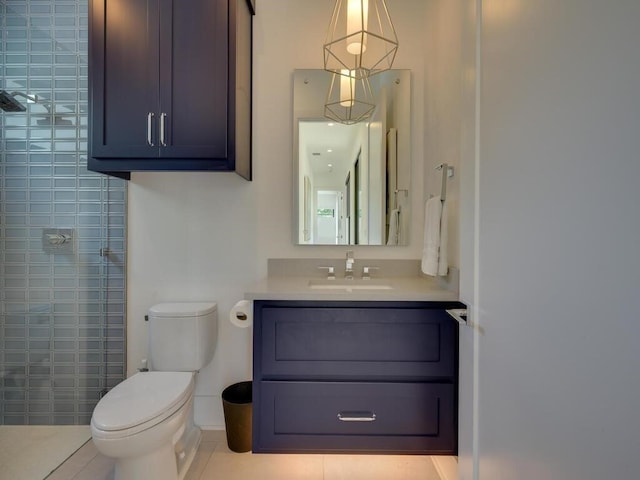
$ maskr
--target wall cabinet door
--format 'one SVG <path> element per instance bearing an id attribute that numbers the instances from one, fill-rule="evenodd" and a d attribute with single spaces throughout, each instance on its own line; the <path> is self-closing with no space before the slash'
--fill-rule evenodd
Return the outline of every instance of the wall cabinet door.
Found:
<path id="1" fill-rule="evenodd" d="M 143 170 L 202 170 L 239 171 L 247 180 L 251 178 L 250 152 L 251 119 L 251 44 L 252 4 L 246 0 L 92 0 L 90 14 L 90 153 L 88 164 L 90 170 L 110 173 Z"/>
<path id="2" fill-rule="evenodd" d="M 92 1 L 91 23 L 90 74 L 90 155 L 97 158 L 154 158 L 158 156 L 156 122 L 155 116 L 159 110 L 159 61 L 157 39 L 159 35 L 159 11 L 156 2 L 141 0 L 96 0 Z"/>
<path id="3" fill-rule="evenodd" d="M 228 76 L 229 68 L 227 43 L 229 34 L 227 1 L 197 0 L 184 1 L 176 0 L 160 0 L 159 65 L 160 69 L 158 127 L 159 156 L 167 158 L 227 158 L 227 146 Z"/>

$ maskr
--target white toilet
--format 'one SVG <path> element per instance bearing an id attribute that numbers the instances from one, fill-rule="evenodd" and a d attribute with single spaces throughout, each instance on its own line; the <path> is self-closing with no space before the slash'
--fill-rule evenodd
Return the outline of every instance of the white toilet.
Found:
<path id="1" fill-rule="evenodd" d="M 216 303 L 196 303 L 165 303 L 152 306 L 149 311 L 149 356 L 153 371 L 137 373 L 119 384 L 105 395 L 98 403 L 93 413 L 91 424 L 92 437 L 96 447 L 103 455 L 116 459 L 114 480 L 183 480 L 200 442 L 201 430 L 193 423 L 193 397 L 196 372 L 207 365 L 212 360 L 217 338 L 217 312 Z"/>

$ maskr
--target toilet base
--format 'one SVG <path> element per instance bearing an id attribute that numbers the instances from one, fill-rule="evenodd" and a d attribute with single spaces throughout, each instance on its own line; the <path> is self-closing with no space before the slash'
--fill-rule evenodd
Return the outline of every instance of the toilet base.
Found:
<path id="1" fill-rule="evenodd" d="M 175 455 L 178 473 L 178 480 L 183 480 L 196 454 L 202 439 L 202 433 L 200 428 L 194 425 L 190 430 L 186 432 L 181 441 L 176 444 L 175 451 Z"/>
<path id="2" fill-rule="evenodd" d="M 194 459 L 201 441 L 202 435 L 200 428 L 195 426 L 174 445 L 168 444 L 144 456 L 128 458 L 119 458 L 115 463 L 114 480 L 138 480 L 143 479 L 166 480 L 183 480 Z"/>
<path id="3" fill-rule="evenodd" d="M 115 469 L 114 480 L 138 480 L 143 479 L 166 480 L 178 480 L 178 474 L 173 444 L 169 443 L 146 455 L 140 457 L 120 458 L 116 460 Z"/>

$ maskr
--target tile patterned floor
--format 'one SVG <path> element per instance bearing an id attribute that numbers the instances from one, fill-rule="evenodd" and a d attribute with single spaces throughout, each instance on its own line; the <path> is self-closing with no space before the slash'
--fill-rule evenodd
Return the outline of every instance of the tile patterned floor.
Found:
<path id="1" fill-rule="evenodd" d="M 204 431 L 200 447 L 184 480 L 222 479 L 227 480 L 440 480 L 432 459 L 427 456 L 375 455 L 346 455 L 298 454 L 294 455 L 280 454 L 274 455 L 268 454 L 234 453 L 228 449 L 224 431 Z M 46 480 L 113 480 L 113 461 L 100 455 L 90 441 L 86 444 L 49 476 Z"/>
<path id="2" fill-rule="evenodd" d="M 1 425 L 0 430 L 0 480 L 41 480 L 90 439 L 90 426 L 11 426 Z"/>

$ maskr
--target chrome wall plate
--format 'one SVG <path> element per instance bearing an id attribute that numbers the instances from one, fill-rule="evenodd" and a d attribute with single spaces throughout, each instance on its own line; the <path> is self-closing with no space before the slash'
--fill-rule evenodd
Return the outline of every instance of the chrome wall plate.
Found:
<path id="1" fill-rule="evenodd" d="M 56 254 L 70 254 L 74 253 L 74 229 L 62 229 L 50 228 L 48 229 L 43 229 L 42 243 L 44 252 Z"/>

